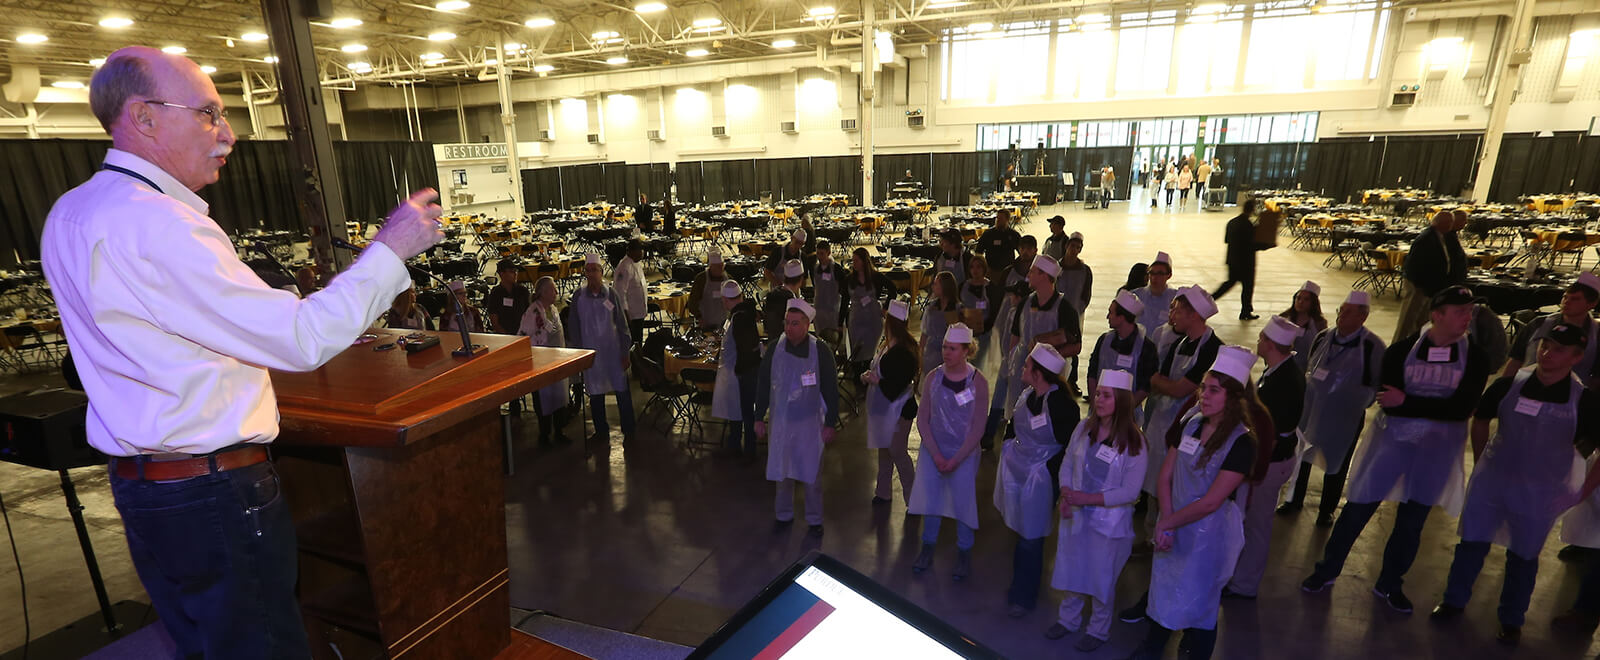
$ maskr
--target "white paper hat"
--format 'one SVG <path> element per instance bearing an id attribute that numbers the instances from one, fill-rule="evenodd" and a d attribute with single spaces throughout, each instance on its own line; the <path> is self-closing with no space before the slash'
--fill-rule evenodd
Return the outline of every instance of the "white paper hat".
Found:
<path id="1" fill-rule="evenodd" d="M 1115 299 L 1115 303 L 1124 310 L 1135 316 L 1139 315 L 1143 312 L 1145 305 L 1131 291 L 1125 290 L 1119 291 Z"/>
<path id="2" fill-rule="evenodd" d="M 1066 365 L 1066 361 L 1053 346 L 1043 342 L 1038 342 L 1029 353 L 1029 357 L 1047 371 L 1059 375 Z"/>
<path id="3" fill-rule="evenodd" d="M 900 300 L 893 300 L 889 302 L 888 311 L 889 315 L 902 321 L 908 320 L 909 316 L 909 304 Z"/>
<path id="4" fill-rule="evenodd" d="M 1283 316 L 1272 316 L 1262 331 L 1270 341 L 1280 345 L 1292 346 L 1295 340 L 1302 330 Z"/>
<path id="5" fill-rule="evenodd" d="M 1070 241 L 1075 240 L 1081 242 L 1083 241 L 1083 236 L 1080 232 L 1074 231 L 1069 235 L 1068 240 Z"/>
<path id="6" fill-rule="evenodd" d="M 585 261 L 586 265 L 590 264 L 601 265 L 601 256 L 595 252 L 588 252 L 585 256 Z"/>
<path id="7" fill-rule="evenodd" d="M 800 311 L 806 316 L 808 320 L 814 318 L 815 310 L 813 306 L 802 299 L 798 298 L 792 298 L 788 301 L 786 311 Z"/>
<path id="8" fill-rule="evenodd" d="M 796 229 L 791 235 L 791 240 L 803 243 L 807 237 L 807 232 L 803 229 Z"/>
<path id="9" fill-rule="evenodd" d="M 1034 259 L 1032 266 L 1039 269 L 1052 277 L 1058 277 L 1061 271 L 1060 267 L 1055 259 L 1047 255 L 1039 254 Z"/>
<path id="10" fill-rule="evenodd" d="M 948 327 L 943 338 L 944 342 L 958 344 L 967 344 L 973 342 L 973 337 L 971 329 L 963 323 L 958 322 Z"/>
<path id="11" fill-rule="evenodd" d="M 1098 385 L 1112 389 L 1127 391 L 1133 391 L 1134 387 L 1134 378 L 1132 374 L 1125 371 L 1106 369 L 1101 371 L 1098 381 Z"/>
<path id="12" fill-rule="evenodd" d="M 464 280 L 456 279 L 450 281 L 447 285 L 450 291 L 456 292 L 463 291 L 465 288 Z"/>
<path id="13" fill-rule="evenodd" d="M 721 288 L 721 293 L 722 297 L 730 299 L 742 296 L 742 290 L 738 282 L 731 280 L 726 280 Z"/>
<path id="14" fill-rule="evenodd" d="M 1202 287 L 1196 285 L 1187 287 L 1180 291 L 1180 295 L 1189 303 L 1192 309 L 1204 319 L 1208 319 L 1218 313 L 1218 308 L 1212 296 Z"/>
<path id="15" fill-rule="evenodd" d="M 1321 288 L 1319 284 L 1309 280 L 1304 283 L 1300 289 L 1302 291 L 1307 291 L 1320 298 Z"/>
<path id="16" fill-rule="evenodd" d="M 1370 296 L 1368 292 L 1359 290 L 1352 290 L 1348 295 L 1344 302 L 1348 304 L 1366 306 L 1370 306 Z"/>
<path id="17" fill-rule="evenodd" d="M 797 259 L 791 259 L 784 263 L 784 276 L 787 278 L 794 278 L 803 276 L 805 271 L 802 262 Z"/>
<path id="18" fill-rule="evenodd" d="M 1586 287 L 1600 294 L 1600 277 L 1592 272 L 1583 272 L 1578 277 L 1575 283 Z"/>
<path id="19" fill-rule="evenodd" d="M 1249 383 L 1251 369 L 1256 360 L 1256 356 L 1247 349 L 1239 346 L 1226 345 L 1219 348 L 1211 370 L 1230 377 L 1241 383 Z"/>
<path id="20" fill-rule="evenodd" d="M 1165 263 L 1171 267 L 1172 263 L 1170 256 L 1166 252 L 1158 251 L 1157 255 L 1153 263 Z"/>
<path id="21" fill-rule="evenodd" d="M 713 248 L 708 251 L 708 264 L 714 265 L 724 263 L 720 249 Z"/>

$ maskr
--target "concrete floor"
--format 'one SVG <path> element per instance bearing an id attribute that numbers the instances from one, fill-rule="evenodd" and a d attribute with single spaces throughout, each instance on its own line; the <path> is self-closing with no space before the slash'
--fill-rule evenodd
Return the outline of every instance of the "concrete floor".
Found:
<path id="1" fill-rule="evenodd" d="M 773 486 L 763 478 L 763 465 L 711 457 L 685 448 L 681 434 L 666 435 L 644 422 L 637 438 L 575 443 L 547 451 L 533 447 L 531 418 L 507 495 L 513 606 L 547 610 L 575 620 L 691 646 L 697 644 L 784 567 L 819 546 L 1011 658 L 1074 656 L 1072 640 L 1046 641 L 1040 633 L 1054 620 L 1055 595 L 1046 591 L 1038 610 L 1017 621 L 1005 616 L 1013 537 L 988 501 L 997 458 L 985 454 L 978 482 L 982 513 L 972 578 L 958 584 L 948 578 L 954 559 L 953 531 L 946 531 L 932 570 L 919 576 L 910 572 L 919 533 L 898 495 L 889 507 L 869 505 L 876 458 L 864 445 L 862 422 L 853 418 L 823 457 L 827 536 L 819 542 L 805 539 L 803 525 L 779 534 L 771 531 Z M 1600 650 L 1600 643 L 1551 633 L 1546 622 L 1570 603 L 1576 588 L 1577 567 L 1557 561 L 1555 536 L 1546 548 L 1521 647 L 1514 652 L 1493 642 L 1503 551 L 1492 552 L 1464 620 L 1449 626 L 1432 625 L 1425 614 L 1439 599 L 1456 537 L 1454 520 L 1435 512 L 1406 587 L 1419 612 L 1410 616 L 1395 614 L 1369 593 L 1394 508 L 1383 507 L 1357 545 L 1340 582 L 1327 593 L 1304 595 L 1297 586 L 1319 556 L 1327 531 L 1313 526 L 1313 507 L 1297 517 L 1278 519 L 1271 562 L 1258 601 L 1225 603 L 1218 658 L 1514 657 L 1588 657 Z M 1068 204 L 1039 210 L 1021 229 L 1042 238 L 1049 233 L 1044 219 L 1059 212 L 1086 238 L 1085 259 L 1097 272 L 1085 334 L 1102 332 L 1104 309 L 1131 264 L 1167 250 L 1176 262 L 1173 284 L 1214 286 L 1224 278 L 1222 233 L 1228 213 L 1148 211 L 1147 201 L 1135 200 L 1099 212 Z M 0 464 L 0 495 L 6 497 L 28 583 L 34 637 L 92 613 L 96 606 L 54 474 Z M 131 566 L 102 468 L 73 472 L 113 601 L 145 598 Z M 1357 275 L 1321 267 L 1325 254 L 1278 248 L 1261 253 L 1256 295 L 1257 313 L 1280 311 L 1306 278 L 1323 284 L 1328 314 Z M 0 650 L 21 644 L 23 628 L 14 566 L 6 558 L 0 568 Z M 1262 322 L 1239 322 L 1237 290 L 1223 299 L 1214 326 L 1228 344 L 1252 341 Z M 1118 607 L 1130 604 L 1148 583 L 1149 559 L 1133 559 L 1120 580 Z M 1087 658 L 1124 656 L 1143 634 L 1146 626 L 1115 623 L 1111 643 Z M 1386 338 L 1392 331 L 1397 300 L 1378 300 L 1369 326 Z M 0 394 L 52 381 L 51 376 L 0 382 Z M 1321 473 L 1314 476 L 1308 505 L 1318 501 Z"/>

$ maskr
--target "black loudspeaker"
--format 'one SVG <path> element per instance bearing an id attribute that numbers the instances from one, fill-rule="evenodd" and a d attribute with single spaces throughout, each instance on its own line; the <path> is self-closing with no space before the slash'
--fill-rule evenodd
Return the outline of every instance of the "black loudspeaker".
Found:
<path id="1" fill-rule="evenodd" d="M 85 430 L 87 396 L 81 391 L 58 389 L 46 389 L 20 393 L 0 398 L 0 423 L 4 424 L 5 435 L 0 438 L 0 461 L 51 470 L 59 470 L 107 463 L 107 458 L 87 444 Z"/>

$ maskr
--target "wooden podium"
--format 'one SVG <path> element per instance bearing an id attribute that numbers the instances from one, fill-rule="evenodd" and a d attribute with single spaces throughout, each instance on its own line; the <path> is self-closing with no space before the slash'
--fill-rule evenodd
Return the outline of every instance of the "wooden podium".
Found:
<path id="1" fill-rule="evenodd" d="M 377 342 L 353 346 L 315 372 L 271 374 L 281 416 L 281 435 L 274 444 L 274 456 L 296 524 L 299 544 L 299 595 L 314 653 L 331 659 L 329 641 L 337 645 L 345 658 L 494 658 L 511 645 L 500 405 L 584 369 L 594 360 L 591 350 L 531 348 L 526 336 L 472 335 L 473 341 L 486 347 L 470 359 L 450 355 L 461 343 L 458 333 L 436 333 L 441 345 L 415 353 L 373 349 L 406 333 L 380 329 Z"/>

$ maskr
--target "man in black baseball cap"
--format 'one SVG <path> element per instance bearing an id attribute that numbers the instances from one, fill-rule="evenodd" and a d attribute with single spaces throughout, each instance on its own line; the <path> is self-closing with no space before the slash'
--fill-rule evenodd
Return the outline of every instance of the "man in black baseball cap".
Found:
<path id="1" fill-rule="evenodd" d="M 1596 353 L 1600 343 L 1597 331 L 1600 327 L 1590 315 L 1600 301 L 1600 276 L 1584 271 L 1566 290 L 1560 302 L 1558 311 L 1531 321 L 1517 335 L 1510 348 L 1510 355 L 1502 375 L 1511 376 L 1526 363 L 1536 362 L 1539 340 L 1547 335 L 1550 328 L 1559 323 L 1564 323 L 1573 326 L 1586 336 L 1587 346 L 1584 357 L 1574 369 L 1575 373 L 1587 382 L 1590 378 L 1596 359 Z"/>
<path id="2" fill-rule="evenodd" d="M 1497 640 L 1516 645 L 1535 583 L 1539 555 L 1553 525 L 1562 512 L 1586 498 L 1600 482 L 1600 463 L 1581 486 L 1573 477 L 1582 473 L 1583 460 L 1575 448 L 1600 433 L 1600 395 L 1586 389 L 1571 371 L 1583 358 L 1590 336 L 1575 324 L 1555 323 L 1540 340 L 1536 351 L 1538 364 L 1499 378 L 1488 388 L 1477 407 L 1471 429 L 1472 449 L 1478 458 L 1461 516 L 1460 533 L 1442 602 L 1431 612 L 1434 620 L 1449 620 L 1460 617 L 1492 543 L 1506 546 L 1506 564 L 1498 611 L 1500 622 Z M 1499 420 L 1492 440 L 1489 433 L 1490 421 Z"/>
<path id="3" fill-rule="evenodd" d="M 499 282 L 484 298 L 482 306 L 488 312 L 493 324 L 493 331 L 500 334 L 517 334 L 522 316 L 526 311 L 531 301 L 529 291 L 518 280 L 523 267 L 517 259 L 508 257 L 499 260 L 496 266 Z"/>
<path id="4" fill-rule="evenodd" d="M 1304 592 L 1319 592 L 1332 585 L 1341 572 L 1351 549 L 1382 501 L 1398 502 L 1381 569 L 1372 591 L 1396 611 L 1410 614 L 1413 605 L 1401 590 L 1404 577 L 1415 560 L 1424 526 L 1435 505 L 1456 513 L 1465 480 L 1463 457 L 1468 439 L 1468 422 L 1490 372 L 1489 358 L 1467 335 L 1479 299 L 1466 286 L 1447 286 L 1429 299 L 1431 325 L 1390 345 L 1384 353 L 1377 403 L 1382 407 L 1351 469 L 1345 504 L 1326 543 L 1323 558 L 1301 585 Z"/>
<path id="5" fill-rule="evenodd" d="M 1055 215 L 1048 219 L 1050 233 L 1045 240 L 1041 253 L 1048 255 L 1060 262 L 1065 255 L 1066 245 L 1069 237 L 1064 230 L 1064 218 L 1060 215 Z"/>

